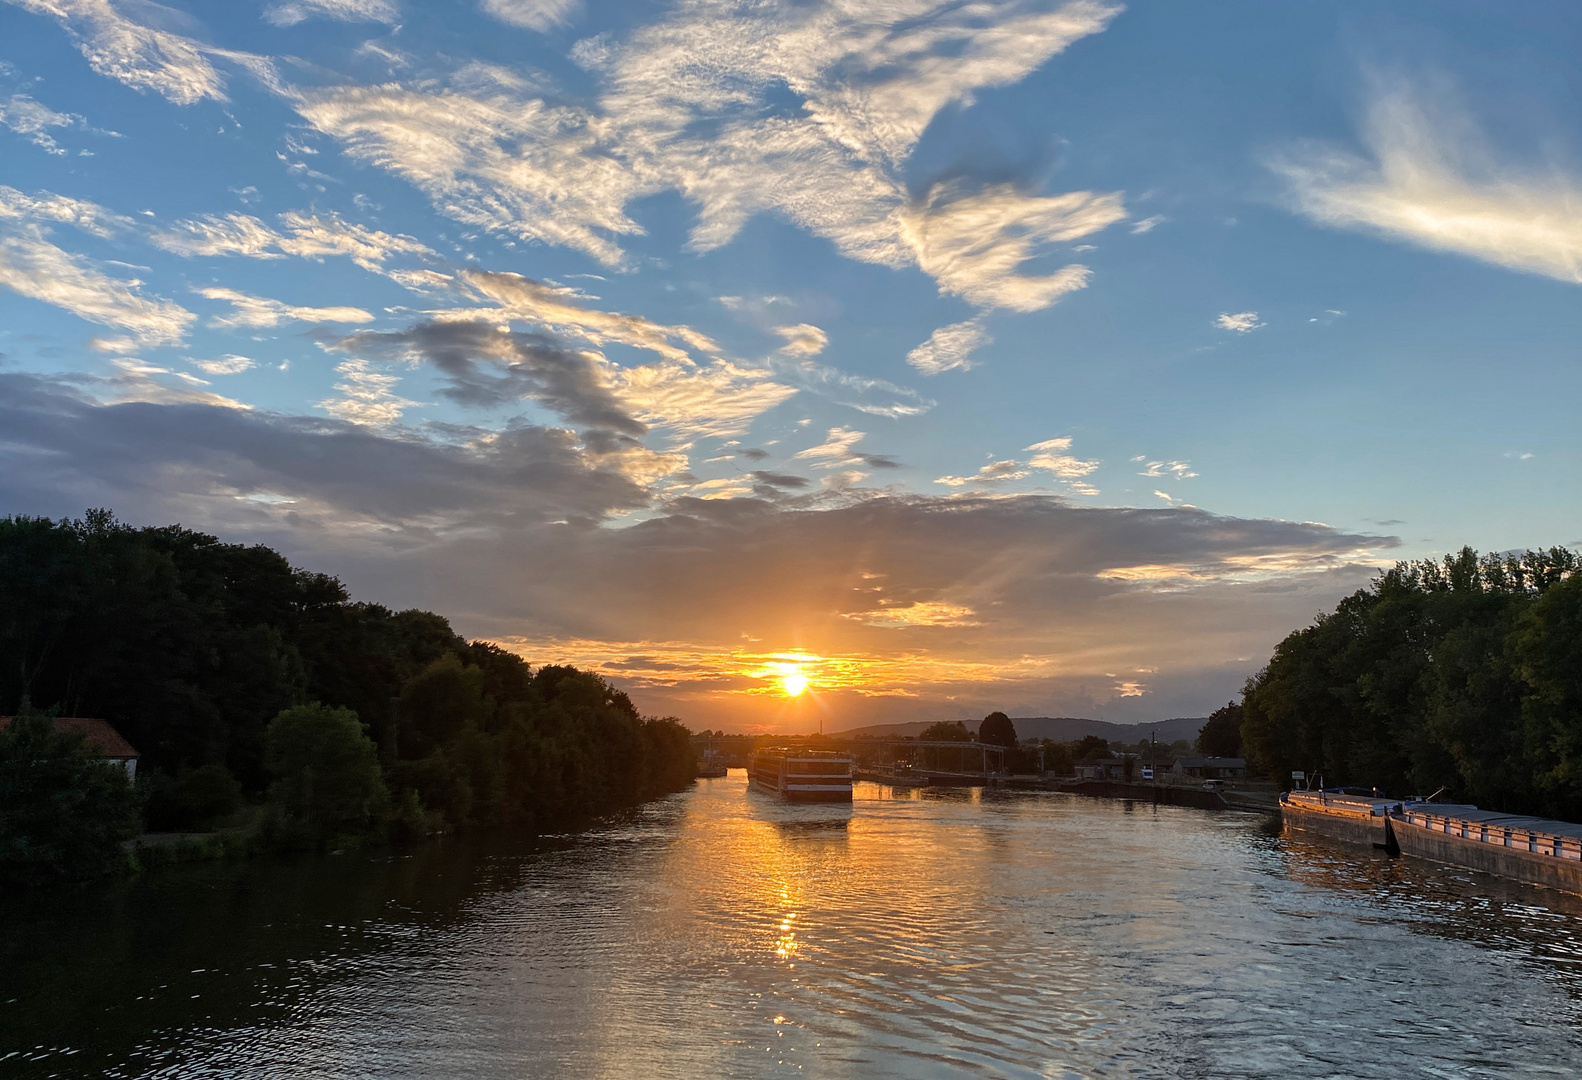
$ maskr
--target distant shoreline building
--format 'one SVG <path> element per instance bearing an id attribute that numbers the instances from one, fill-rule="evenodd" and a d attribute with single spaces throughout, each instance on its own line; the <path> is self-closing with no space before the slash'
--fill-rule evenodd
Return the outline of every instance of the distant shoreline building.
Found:
<path id="1" fill-rule="evenodd" d="M 1171 771 L 1177 774 L 1205 779 L 1240 779 L 1246 776 L 1246 760 L 1241 758 L 1211 756 L 1202 758 L 1181 758 L 1176 761 Z"/>
<path id="2" fill-rule="evenodd" d="M 135 780 L 137 763 L 141 755 L 110 723 L 101 719 L 71 717 L 67 718 L 51 718 L 56 731 L 70 731 L 80 734 L 87 745 L 99 751 L 105 759 L 123 766 L 130 780 Z M 7 728 L 14 717 L 0 717 L 0 732 Z"/>

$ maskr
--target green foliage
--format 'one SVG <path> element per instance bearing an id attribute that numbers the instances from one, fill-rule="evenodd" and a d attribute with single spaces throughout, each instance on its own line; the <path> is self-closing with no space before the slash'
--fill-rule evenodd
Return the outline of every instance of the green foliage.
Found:
<path id="1" fill-rule="evenodd" d="M 79 880 L 101 875 L 126 863 L 122 843 L 138 834 L 137 802 L 124 767 L 95 753 L 76 732 L 57 730 L 49 717 L 26 714 L 17 716 L 0 735 L 0 884 L 39 884 L 54 880 Z"/>
<path id="2" fill-rule="evenodd" d="M 317 700 L 354 709 L 381 741 L 394 722 L 392 704 L 405 682 L 439 656 L 468 648 L 441 617 L 425 612 L 393 612 L 377 605 L 352 603 L 338 580 L 293 568 L 282 555 L 265 547 L 233 545 L 177 526 L 136 529 L 119 522 L 106 511 L 90 511 L 80 522 L 18 517 L 0 519 L 0 715 L 21 698 L 58 705 L 62 715 L 102 717 L 142 753 L 141 767 L 177 775 L 184 769 L 223 763 L 248 791 L 260 792 L 267 782 L 263 761 L 263 730 L 273 716 L 288 706 Z"/>
<path id="3" fill-rule="evenodd" d="M 140 777 L 137 785 L 143 796 L 143 817 L 145 825 L 151 832 L 208 830 L 238 810 L 242 806 L 243 794 L 241 785 L 223 765 L 211 764 L 194 769 L 184 770 L 174 779 L 159 773 L 147 773 Z"/>
<path id="4" fill-rule="evenodd" d="M 1004 712 L 995 711 L 985 717 L 979 727 L 977 735 L 978 741 L 992 745 L 996 745 L 1015 749 L 1018 744 L 1016 733 L 1013 722 Z"/>
<path id="5" fill-rule="evenodd" d="M 1513 666 L 1527 691 L 1521 703 L 1522 734 L 1535 766 L 1534 784 L 1542 800 L 1553 805 L 1582 806 L 1582 575 L 1576 575 L 1549 589 L 1520 619 L 1512 648 Z"/>
<path id="6" fill-rule="evenodd" d="M 1214 711 L 1200 731 L 1196 743 L 1196 749 L 1201 755 L 1221 757 L 1240 757 L 1242 753 L 1241 725 L 1243 718 L 1243 707 L 1238 703 L 1232 702 Z"/>
<path id="7" fill-rule="evenodd" d="M 385 828 L 406 836 L 470 826 L 559 827 L 623 808 L 691 783 L 696 763 L 688 734 L 676 721 L 641 718 L 626 695 L 593 675 L 560 665 L 537 669 L 495 645 L 463 640 L 440 615 L 353 602 L 336 579 L 298 569 L 270 548 L 230 544 L 180 527 L 132 528 L 105 511 L 91 511 L 77 522 L 18 517 L 0 519 L 0 714 L 30 695 L 65 715 L 104 717 L 139 750 L 148 824 L 159 830 L 192 831 L 210 827 L 236 810 L 237 795 L 270 793 L 284 840 L 308 843 Z"/>
<path id="8" fill-rule="evenodd" d="M 382 822 L 390 800 L 379 767 L 376 746 L 366 735 L 354 711 L 315 704 L 285 709 L 270 722 L 265 733 L 265 763 L 273 780 L 269 792 L 271 802 L 281 809 L 290 825 L 307 838 L 321 841 L 337 836 L 362 833 Z"/>
<path id="9" fill-rule="evenodd" d="M 940 721 L 930 725 L 919 735 L 919 739 L 925 741 L 945 741 L 968 742 L 973 741 L 973 735 L 961 721 Z"/>
<path id="10" fill-rule="evenodd" d="M 1299 768 L 1333 783 L 1357 783 L 1397 792 L 1446 790 L 1453 797 L 1497 809 L 1579 819 L 1582 815 L 1582 589 L 1577 557 L 1561 547 L 1516 557 L 1480 556 L 1468 549 L 1436 561 L 1399 564 L 1276 647 L 1268 666 L 1250 681 L 1244 693 L 1241 734 L 1246 755 L 1265 774 L 1280 778 Z"/>
<path id="11" fill-rule="evenodd" d="M 1046 740 L 1042 743 L 1044 755 L 1044 763 L 1046 771 L 1059 775 L 1074 775 L 1076 760 L 1070 743 Z"/>
<path id="12" fill-rule="evenodd" d="M 1073 755 L 1077 761 L 1091 761 L 1104 756 L 1110 751 L 1109 741 L 1101 737 L 1089 735 L 1083 737 L 1071 745 Z"/>

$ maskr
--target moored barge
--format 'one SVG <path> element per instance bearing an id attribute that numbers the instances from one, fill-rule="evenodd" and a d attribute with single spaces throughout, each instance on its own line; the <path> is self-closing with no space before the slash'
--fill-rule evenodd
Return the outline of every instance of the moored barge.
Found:
<path id="1" fill-rule="evenodd" d="M 1284 826 L 1294 832 L 1315 834 L 1326 838 L 1390 850 L 1390 814 L 1401 807 L 1401 800 L 1391 800 L 1372 794 L 1367 795 L 1342 791 L 1313 790 L 1287 792 L 1281 796 L 1280 807 Z"/>
<path id="2" fill-rule="evenodd" d="M 809 751 L 777 748 L 760 750 L 754 754 L 750 769 L 750 786 L 757 790 L 777 795 L 790 801 L 805 802 L 852 802 L 852 760 L 848 754 L 825 751 Z"/>
<path id="3" fill-rule="evenodd" d="M 1582 894 L 1582 824 L 1486 811 L 1473 806 L 1409 801 L 1389 816 L 1393 837 L 1403 853 L 1567 891 Z"/>

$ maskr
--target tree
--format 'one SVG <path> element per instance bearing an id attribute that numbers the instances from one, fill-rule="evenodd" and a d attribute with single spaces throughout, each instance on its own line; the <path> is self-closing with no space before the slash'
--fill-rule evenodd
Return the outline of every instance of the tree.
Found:
<path id="1" fill-rule="evenodd" d="M 139 778 L 138 786 L 143 796 L 143 818 L 148 831 L 201 831 L 213 828 L 217 822 L 239 810 L 243 800 L 243 787 L 223 765 L 211 764 L 194 769 L 183 770 L 175 779 L 159 772 L 147 771 Z"/>
<path id="2" fill-rule="evenodd" d="M 1239 703 L 1231 702 L 1213 712 L 1198 734 L 1195 748 L 1204 756 L 1229 757 L 1241 757 L 1242 748 L 1241 728 L 1243 717 L 1243 708 Z"/>
<path id="3" fill-rule="evenodd" d="M 31 695 L 64 715 L 103 717 L 138 747 L 147 818 L 163 829 L 209 827 L 243 798 L 271 790 L 289 836 L 308 841 L 381 825 L 384 791 L 395 792 L 399 820 L 413 833 L 498 824 L 527 829 L 568 826 L 686 786 L 694 774 L 691 742 L 678 722 L 641 717 L 626 694 L 595 675 L 557 664 L 533 670 L 521 657 L 486 642 L 466 642 L 440 614 L 355 601 L 334 577 L 299 569 L 268 547 L 236 545 L 177 526 L 134 529 L 107 511 L 89 511 L 81 521 L 0 517 L 0 716 Z M 373 768 L 364 760 L 370 739 L 380 752 Z M 354 719 L 348 725 L 327 721 L 339 709 Z"/>
<path id="4" fill-rule="evenodd" d="M 1513 645 L 1519 672 L 1528 690 L 1521 715 L 1525 756 L 1541 795 L 1541 809 L 1574 820 L 1582 820 L 1582 575 L 1575 575 L 1549 590 L 1523 617 Z"/>
<path id="5" fill-rule="evenodd" d="M 1297 768 L 1337 783 L 1373 786 L 1400 794 L 1444 788 L 1451 798 L 1501 810 L 1574 818 L 1582 813 L 1582 634 L 1582 583 L 1577 556 L 1562 548 L 1482 557 L 1466 547 L 1437 561 L 1401 562 L 1277 645 L 1267 666 L 1246 684 L 1241 727 L 1244 754 L 1259 771 L 1278 778 Z"/>
<path id="6" fill-rule="evenodd" d="M 54 880 L 80 880 L 104 874 L 126 863 L 121 844 L 139 834 L 137 803 L 128 775 L 119 762 L 107 761 L 75 732 L 57 729 L 51 719 L 23 709 L 0 734 L 0 883 L 32 885 Z"/>
<path id="7" fill-rule="evenodd" d="M 1075 761 L 1072 751 L 1072 743 L 1056 742 L 1045 739 L 1043 744 L 1045 768 L 1048 772 L 1058 775 L 1072 775 L 1075 770 Z"/>
<path id="8" fill-rule="evenodd" d="M 376 748 L 353 711 L 314 703 L 282 711 L 269 724 L 265 734 L 265 762 L 273 778 L 269 796 L 307 837 L 318 840 L 364 832 L 380 822 L 390 800 L 380 772 Z"/>
<path id="9" fill-rule="evenodd" d="M 929 725 L 918 738 L 925 741 L 938 741 L 969 742 L 973 741 L 973 736 L 962 721 L 941 721 Z"/>
<path id="10" fill-rule="evenodd" d="M 1109 752 L 1110 745 L 1107 739 L 1089 734 L 1072 744 L 1072 752 L 1075 759 L 1079 761 L 1092 761 Z"/>
<path id="11" fill-rule="evenodd" d="M 1003 712 L 995 711 L 987 715 L 980 724 L 978 731 L 978 742 L 1015 749 L 1018 744 L 1015 728 L 1010 718 Z"/>

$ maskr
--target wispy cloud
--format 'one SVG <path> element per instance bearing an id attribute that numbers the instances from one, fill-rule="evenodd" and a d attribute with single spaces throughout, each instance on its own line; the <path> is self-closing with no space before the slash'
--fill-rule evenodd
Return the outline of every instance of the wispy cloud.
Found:
<path id="1" fill-rule="evenodd" d="M 856 450 L 855 445 L 866 437 L 866 433 L 845 427 L 838 426 L 829 429 L 824 443 L 805 449 L 793 455 L 793 459 L 810 461 L 816 469 L 837 469 L 858 465 L 874 468 L 896 468 L 900 465 L 890 456 L 870 454 Z"/>
<path id="2" fill-rule="evenodd" d="M 399 20 L 399 9 L 389 0 L 286 0 L 266 7 L 263 17 L 277 26 L 292 26 L 311 18 L 324 18 L 348 22 L 373 22 L 394 23 Z"/>
<path id="3" fill-rule="evenodd" d="M 1171 460 L 1173 461 L 1151 461 L 1147 462 L 1143 471 L 1139 475 L 1151 478 L 1158 478 L 1166 476 L 1171 476 L 1177 479 L 1192 478 L 1198 476 L 1187 461 Z"/>
<path id="4" fill-rule="evenodd" d="M 1120 195 L 1079 192 L 1056 196 L 1031 196 L 1004 184 L 968 194 L 959 191 L 954 184 L 941 184 L 931 191 L 927 199 L 902 213 L 902 235 L 912 249 L 920 269 L 937 279 L 941 292 L 953 293 L 982 307 L 1029 311 L 1045 308 L 1065 294 L 1085 287 L 1091 272 L 1082 264 L 1071 264 L 1049 275 L 1025 276 L 1019 272 L 1022 264 L 1033 258 L 1044 244 L 1086 236 L 1126 217 Z"/>
<path id="5" fill-rule="evenodd" d="M 49 128 L 65 128 L 79 126 L 82 122 L 81 117 L 55 112 L 27 95 L 18 93 L 5 97 L 0 97 L 0 124 L 25 138 L 48 153 L 59 155 L 66 153 L 49 133 Z"/>
<path id="6" fill-rule="evenodd" d="M 1582 179 L 1558 166 L 1536 167 L 1500 159 L 1470 118 L 1443 104 L 1431 104 L 1427 92 L 1399 83 L 1382 89 L 1369 110 L 1363 134 L 1371 159 L 1332 147 L 1306 146 L 1271 161 L 1271 167 L 1286 178 L 1297 210 L 1324 225 L 1371 231 L 1421 247 L 1460 254 L 1501 266 L 1582 284 Z M 1442 89 L 1436 96 L 1442 100 L 1454 97 Z"/>
<path id="7" fill-rule="evenodd" d="M 136 228 L 136 223 L 126 216 L 113 212 L 94 202 L 44 191 L 29 195 L 8 186 L 0 185 L 0 227 L 8 221 L 15 223 L 25 222 L 66 224 L 97 238 L 105 239 Z"/>
<path id="8" fill-rule="evenodd" d="M 656 189 L 652 182 L 611 155 L 606 127 L 582 107 L 549 104 L 534 95 L 534 85 L 503 69 L 473 65 L 456 76 L 453 86 L 436 90 L 392 85 L 299 91 L 297 111 L 318 129 L 340 140 L 352 156 L 386 168 L 417 186 L 449 217 L 469 225 L 505 232 L 526 240 L 572 248 L 612 266 L 625 263 L 624 251 L 610 237 L 642 232 L 623 210 L 627 201 Z"/>
<path id="9" fill-rule="evenodd" d="M 926 375 L 935 375 L 952 370 L 968 370 L 973 366 L 972 353 L 993 340 L 984 327 L 981 318 L 974 319 L 941 327 L 932 332 L 928 340 L 910 351 L 906 358 L 909 364 Z"/>
<path id="10" fill-rule="evenodd" d="M 1215 325 L 1222 329 L 1238 333 L 1248 333 L 1267 325 L 1259 320 L 1258 313 L 1254 311 L 1236 313 L 1221 313 L 1214 321 Z"/>
<path id="11" fill-rule="evenodd" d="M 196 359 L 191 362 L 206 374 L 217 376 L 236 375 L 257 367 L 257 362 L 245 356 L 233 354 L 229 354 L 218 358 L 204 359 Z"/>
<path id="12" fill-rule="evenodd" d="M 233 307 L 233 314 L 213 317 L 208 325 L 220 329 L 273 327 L 287 321 L 300 321 L 320 323 L 361 323 L 373 321 L 374 315 L 362 309 L 343 306 L 322 308 L 289 305 L 273 299 L 248 295 L 232 289 L 220 287 L 208 287 L 196 291 L 205 298 L 227 302 Z"/>
<path id="13" fill-rule="evenodd" d="M 98 388 L 100 400 L 114 404 L 137 403 L 163 405 L 200 405 L 247 411 L 252 406 L 201 388 L 208 383 L 191 375 L 130 357 L 119 357 L 109 361 L 114 371 L 112 375 L 91 380 L 90 384 Z"/>
<path id="14" fill-rule="evenodd" d="M 469 309 L 446 314 L 442 317 L 474 319 L 484 314 L 504 319 L 518 319 L 559 333 L 571 335 L 599 345 L 617 343 L 651 351 L 673 360 L 684 361 L 690 359 L 685 345 L 709 354 L 719 351 L 713 340 L 687 326 L 664 326 L 640 316 L 595 309 L 585 302 L 591 299 L 575 289 L 550 285 L 512 273 L 466 271 L 462 279 L 479 294 L 499 306 L 484 312 Z"/>
<path id="15" fill-rule="evenodd" d="M 148 26 L 122 13 L 108 0 L 6 0 L 28 12 L 54 18 L 63 24 L 94 71 L 136 88 L 155 91 L 175 103 L 187 105 L 206 99 L 225 101 L 224 82 L 197 42 L 178 34 Z"/>
<path id="16" fill-rule="evenodd" d="M 538 31 L 546 31 L 567 24 L 580 6 L 579 0 L 480 0 L 480 7 L 485 13 L 508 24 Z"/>
<path id="17" fill-rule="evenodd" d="M 392 390 L 401 381 L 400 377 L 375 368 L 365 359 L 351 358 L 338 364 L 335 370 L 341 378 L 333 387 L 341 396 L 320 401 L 317 406 L 337 419 L 361 425 L 380 426 L 392 424 L 401 419 L 405 411 L 419 404 L 397 395 Z"/>
<path id="18" fill-rule="evenodd" d="M 594 104 L 549 103 L 534 83 L 500 69 L 474 63 L 442 85 L 339 87 L 296 92 L 297 109 L 316 127 L 342 141 L 349 153 L 406 177 L 457 221 L 583 251 L 612 266 L 627 262 L 618 238 L 642 232 L 624 209 L 632 200 L 666 190 L 677 190 L 699 208 L 689 246 L 705 252 L 730 241 L 753 214 L 772 211 L 833 242 L 849 257 L 892 267 L 919 266 L 948 291 L 981 306 L 1033 311 L 1086 284 L 1088 270 L 1076 264 L 1046 275 L 1024 275 L 1021 268 L 1051 243 L 1077 239 L 1125 218 L 1120 194 L 1083 192 L 1047 196 L 1002 183 L 974 186 L 959 179 L 933 184 L 920 199 L 909 194 L 902 167 L 930 121 L 942 109 L 984 88 L 1015 83 L 1078 39 L 1103 31 L 1120 7 L 1087 0 L 1073 0 L 1053 10 L 1030 10 L 1015 0 L 992 0 L 966 7 L 929 0 L 905 0 L 880 8 L 831 4 L 743 8 L 726 0 L 697 0 L 620 42 L 603 35 L 580 42 L 573 57 L 594 75 L 603 91 Z M 788 89 L 802 101 L 798 112 L 771 106 L 771 98 Z M 537 19 L 550 7 L 510 6 Z"/>
<path id="19" fill-rule="evenodd" d="M 1163 215 L 1154 215 L 1136 222 L 1129 231 L 1133 234 L 1146 234 L 1168 219 Z"/>
<path id="20" fill-rule="evenodd" d="M 1100 467 L 1100 461 L 1078 459 L 1069 453 L 1074 442 L 1071 436 L 1049 439 L 1029 446 L 1024 449 L 1034 454 L 1027 462 L 1033 468 L 1049 471 L 1061 479 L 1076 479 L 1090 475 Z"/>
<path id="21" fill-rule="evenodd" d="M 347 257 L 367 271 L 385 273 L 385 262 L 398 255 L 433 257 L 433 250 L 410 236 L 395 235 L 346 221 L 334 212 L 308 214 L 294 211 L 279 215 L 285 231 L 279 232 L 254 216 L 237 213 L 204 216 L 178 221 L 166 230 L 155 230 L 149 238 L 156 246 L 184 257 L 211 256 L 237 256 L 268 259 L 289 255 L 316 260 L 330 255 Z"/>
<path id="22" fill-rule="evenodd" d="M 1031 476 L 1031 470 L 1014 459 L 993 462 L 980 468 L 976 473 L 969 477 L 943 476 L 936 479 L 936 483 L 952 487 L 960 487 L 968 485 L 990 485 L 1023 479 Z"/>
<path id="23" fill-rule="evenodd" d="M 27 297 L 59 307 L 87 321 L 128 331 L 141 343 L 151 345 L 179 343 L 195 317 L 179 305 L 157 297 L 145 297 L 140 291 L 141 281 L 112 278 L 83 257 L 69 253 L 48 240 L 43 227 L 33 223 L 9 225 L 0 218 L 0 285 Z"/>
<path id="24" fill-rule="evenodd" d="M 726 437 L 744 434 L 754 419 L 793 396 L 798 390 L 777 380 L 773 371 L 717 359 L 704 366 L 677 361 L 611 369 L 607 376 L 615 394 L 638 419 L 686 438 Z"/>
<path id="25" fill-rule="evenodd" d="M 284 258 L 278 246 L 284 238 L 257 218 L 250 215 L 232 213 L 224 215 L 211 215 L 176 222 L 170 230 L 158 230 L 152 233 L 151 240 L 158 248 L 186 257 L 219 256 L 244 256 L 258 258 Z"/>
<path id="26" fill-rule="evenodd" d="M 792 356 L 803 357 L 811 357 L 822 353 L 827 346 L 829 338 L 826 332 L 815 325 L 803 323 L 789 326 L 775 327 L 773 331 L 785 339 L 786 344 L 782 346 L 780 351 Z"/>

